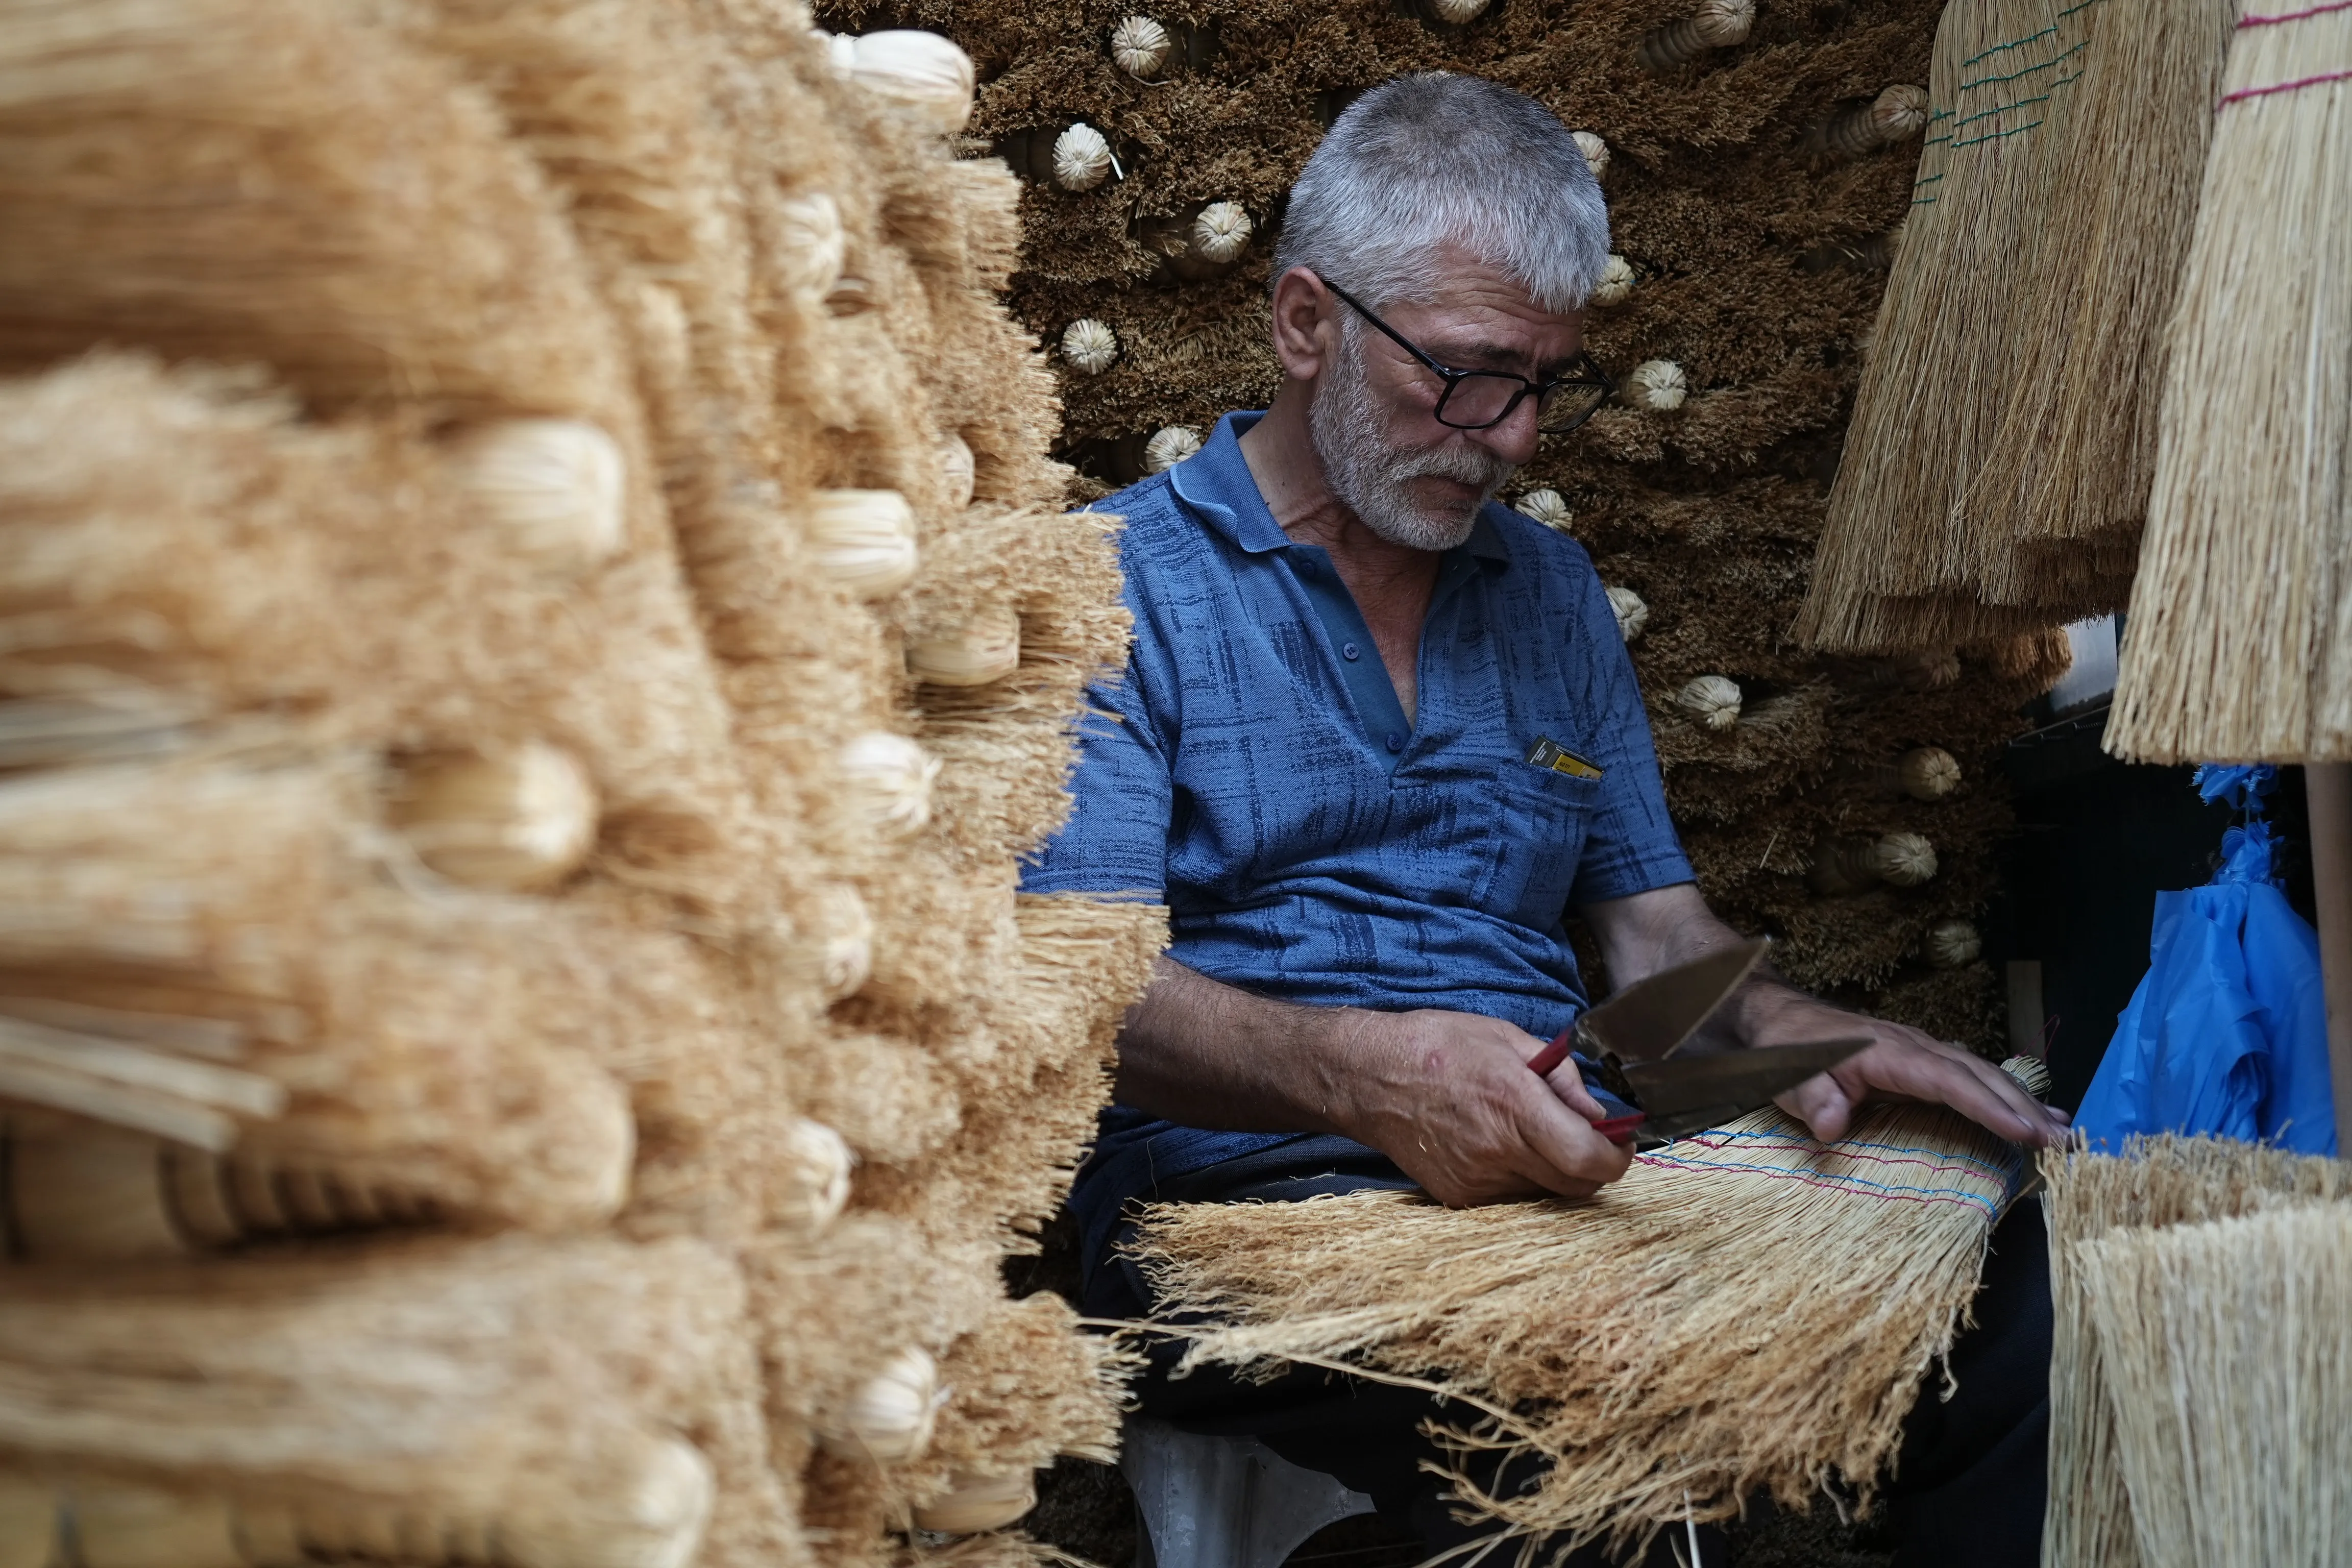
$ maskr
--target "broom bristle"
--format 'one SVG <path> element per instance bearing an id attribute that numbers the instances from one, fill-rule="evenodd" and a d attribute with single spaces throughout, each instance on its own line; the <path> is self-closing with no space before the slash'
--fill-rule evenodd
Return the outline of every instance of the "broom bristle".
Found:
<path id="1" fill-rule="evenodd" d="M 1461 1500 L 1513 1534 L 1638 1540 L 1693 1511 L 1701 1520 L 1733 1517 L 1746 1493 L 1765 1489 L 1797 1508 L 1839 1475 L 1868 1499 L 1930 1363 L 1948 1349 L 1977 1282 L 1987 1239 L 2021 1173 L 2017 1151 L 1946 1110 L 1882 1106 L 1864 1113 L 1845 1141 L 1824 1147 L 1777 1111 L 1761 1112 L 1639 1157 L 1630 1175 L 1588 1200 L 1444 1210 L 1414 1194 L 1370 1194 L 1289 1204 L 1164 1205 L 1150 1212 L 1139 1254 L 1163 1299 L 1164 1315 L 1211 1313 L 1222 1326 L 1186 1330 L 1187 1363 L 1352 1364 L 1431 1383 L 1488 1413 L 1485 1424 L 1454 1436 L 1462 1447 L 1529 1450 L 1555 1460 L 1538 1489 L 1513 1497 L 1485 1495 L 1456 1475 Z"/>
<path id="2" fill-rule="evenodd" d="M 2324 6 L 2242 18 L 2231 47 L 2196 224 L 2171 330 L 2155 479 L 2106 744 L 2116 754 L 2138 761 L 2352 759 L 2352 359 L 2342 347 L 2352 336 L 2352 11 Z"/>
<path id="3" fill-rule="evenodd" d="M 2126 1227 L 2079 1247 L 2116 1420 L 2119 1464 L 2132 1499 L 2142 1561 L 2149 1568 L 2246 1563 L 2313 1568 L 2352 1561 L 2352 1355 L 2344 1329 L 2345 1302 L 2352 1300 L 2352 1205 L 2306 1203 L 2239 1218 L 2158 1229 Z"/>
<path id="4" fill-rule="evenodd" d="M 2160 5 L 2098 9 L 2074 113 L 2075 131 L 2052 184 L 2047 214 L 2033 239 L 2032 302 L 2017 331 L 2021 348 L 2007 411 L 1965 503 L 1975 535 L 1979 590 L 1992 603 L 2042 605 L 2060 620 L 2117 609 L 2130 573 L 2104 571 L 2096 544 L 2136 540 L 2147 508 L 2164 363 L 2163 334 L 2191 232 L 2235 0 L 2166 0 Z"/>
<path id="5" fill-rule="evenodd" d="M 506 139 L 495 112 L 432 62 L 339 7 L 278 0 L 93 0 L 88 4 L 17 5 L 0 26 L 0 359 L 37 365 L 111 341 L 235 364 L 262 358 L 310 397 L 337 404 L 415 395 L 474 411 L 573 414 L 603 422 L 625 398 L 615 342 L 539 174 Z"/>
<path id="6" fill-rule="evenodd" d="M 1930 76 L 1931 115 L 1911 215 L 1883 303 L 1818 551 L 1814 579 L 1796 627 L 1799 638 L 1828 647 L 1863 650 L 1925 646 L 1900 605 L 1882 602 L 1948 594 L 1966 583 L 1967 541 L 1959 508 L 2010 394 L 2015 321 L 2027 284 L 2024 251 L 2047 195 L 2085 43 L 2083 6 L 2062 14 L 2049 0 L 2006 0 L 2002 5 L 1948 7 L 1938 27 Z M 1971 641 L 2007 627 L 1983 627 L 1964 613 L 1936 626 L 1936 641 Z"/>
<path id="7" fill-rule="evenodd" d="M 2054 1318 L 2049 1496 L 2043 1562 L 2051 1568 L 2141 1568 L 2130 1498 L 2118 1466 L 2116 1424 L 2078 1246 L 2125 1226 L 2158 1227 L 2244 1215 L 2282 1194 L 2334 1199 L 2352 1197 L 2352 1163 L 2224 1140 L 2166 1136 L 2129 1142 L 2120 1157 L 2066 1149 L 2043 1153 L 2039 1165 L 2045 1181 Z"/>

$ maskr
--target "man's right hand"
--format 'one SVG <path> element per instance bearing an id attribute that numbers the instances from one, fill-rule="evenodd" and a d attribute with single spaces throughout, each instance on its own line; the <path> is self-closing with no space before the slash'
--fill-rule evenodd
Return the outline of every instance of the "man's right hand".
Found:
<path id="1" fill-rule="evenodd" d="M 1625 1174 L 1632 1150 L 1603 1139 L 1590 1124 L 1609 1114 L 1587 1090 L 1572 1059 L 1541 1079 L 1526 1065 L 1547 1043 L 1507 1023 L 1434 1008 L 1395 1014 L 1349 1009 L 1331 1022 L 1341 1096 L 1330 1113 L 1341 1132 L 1383 1152 L 1434 1197 L 1452 1207 L 1549 1194 L 1583 1197 Z"/>

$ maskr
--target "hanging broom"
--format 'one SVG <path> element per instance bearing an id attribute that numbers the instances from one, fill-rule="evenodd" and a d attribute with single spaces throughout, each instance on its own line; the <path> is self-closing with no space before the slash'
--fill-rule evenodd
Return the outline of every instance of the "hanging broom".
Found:
<path id="1" fill-rule="evenodd" d="M 1968 585 L 1969 545 L 1961 503 L 1992 438 L 2011 384 L 2019 310 L 2031 285 L 2025 252 L 2045 204 L 2086 41 L 2085 5 L 2062 11 L 2047 0 L 2005 0 L 1999 5 L 1948 6 L 1938 27 L 1930 76 L 1931 113 L 1910 216 L 1884 300 L 1820 543 L 1812 584 L 1795 628 L 1800 639 L 1833 649 L 1887 649 L 1962 641 L 2026 628 L 1975 614 L 1959 593 Z"/>
<path id="2" fill-rule="evenodd" d="M 1448 1210 L 1411 1194 L 1368 1194 L 1289 1204 L 1167 1205 L 1150 1211 L 1139 1252 L 1169 1315 L 1209 1313 L 1221 1326 L 1192 1331 L 1185 1364 L 1299 1363 L 1418 1379 L 1486 1413 L 1484 1422 L 1449 1436 L 1456 1449 L 1540 1454 L 1553 1462 L 1534 1491 L 1489 1496 L 1457 1473 L 1457 1496 L 1511 1538 L 1636 1541 L 1685 1518 L 1732 1518 L 1746 1492 L 1766 1489 L 1798 1508 L 1839 1475 L 1868 1499 L 1930 1363 L 1948 1348 L 1977 1282 L 1987 1237 L 2021 1174 L 2018 1151 L 1941 1108 L 1880 1107 L 1866 1110 L 1843 1142 L 1822 1146 L 1780 1112 L 1766 1110 L 1639 1157 L 1628 1176 L 1587 1200 Z"/>
<path id="3" fill-rule="evenodd" d="M 2124 1227 L 2079 1246 L 2079 1259 L 2095 1321 L 2116 1423 L 2120 1467 L 2132 1497 L 2142 1562 L 2149 1568 L 2199 1568 L 2204 1564 L 2263 1564 L 2267 1568 L 2323 1568 L 2352 1560 L 2352 1348 L 2346 1343 L 2345 1304 L 2352 1299 L 2352 1205 L 2341 1201 L 2279 1207 L 2245 1217 L 2160 1229 Z"/>
<path id="4" fill-rule="evenodd" d="M 2164 364 L 2163 333 L 2190 238 L 2234 0 L 2163 0 L 2159 5 L 2097 7 L 2066 153 L 2054 172 L 2046 215 L 2032 240 L 2032 300 L 2017 330 L 2021 347 L 2005 414 L 1965 504 L 1979 553 L 1975 574 L 1990 602 L 2042 606 L 2060 620 L 2121 608 L 2152 475 Z"/>
<path id="5" fill-rule="evenodd" d="M 2044 1561 L 2051 1568 L 2143 1568 L 2135 1527 L 2135 1506 L 2120 1469 L 2117 1429 L 2103 1346 L 2084 1273 L 2083 1246 L 2129 1226 L 2147 1229 L 2232 1217 L 2287 1198 L 2352 1199 L 2352 1164 L 2229 1141 L 2167 1136 L 2129 1142 L 2120 1157 L 2066 1149 L 2042 1154 L 2054 1315 L 2049 1498 Z"/>
<path id="6" fill-rule="evenodd" d="M 2218 100 L 2199 214 L 2173 320 L 2152 497 L 2106 746 L 2132 760 L 2249 759 L 2330 761 L 2352 758 L 2352 8 L 2298 2 L 2240 16 Z"/>

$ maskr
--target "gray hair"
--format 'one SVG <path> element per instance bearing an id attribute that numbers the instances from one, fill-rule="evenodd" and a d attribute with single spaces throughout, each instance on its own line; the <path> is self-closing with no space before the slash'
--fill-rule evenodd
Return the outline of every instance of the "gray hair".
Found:
<path id="1" fill-rule="evenodd" d="M 1290 196 L 1275 254 L 1275 277 L 1304 266 L 1377 309 L 1398 300 L 1428 301 L 1439 282 L 1438 248 L 1451 241 L 1525 288 L 1540 309 L 1560 314 L 1581 307 L 1606 266 L 1609 246 L 1606 209 L 1600 186 L 1569 130 L 1550 111 L 1515 91 L 1477 78 L 1430 71 L 1397 78 L 1364 94 L 1340 115 L 1307 163 Z"/>

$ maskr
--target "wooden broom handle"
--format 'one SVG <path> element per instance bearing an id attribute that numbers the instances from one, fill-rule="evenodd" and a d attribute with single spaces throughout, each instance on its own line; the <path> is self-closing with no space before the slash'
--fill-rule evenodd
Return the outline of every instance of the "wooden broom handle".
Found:
<path id="1" fill-rule="evenodd" d="M 2341 1152 L 2352 1157 L 2352 763 L 2306 763 L 2304 768 L 2310 827 L 2317 933 L 2326 1000 L 2326 1029 L 2336 1122 Z"/>

